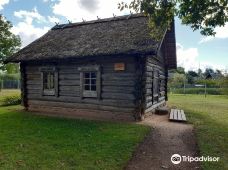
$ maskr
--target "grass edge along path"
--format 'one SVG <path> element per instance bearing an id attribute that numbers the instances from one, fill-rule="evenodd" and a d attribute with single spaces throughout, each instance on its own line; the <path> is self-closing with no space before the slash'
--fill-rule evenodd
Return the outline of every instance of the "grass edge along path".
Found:
<path id="1" fill-rule="evenodd" d="M 184 109 L 187 116 L 188 121 L 194 125 L 194 127 L 201 156 L 205 156 L 220 157 L 219 162 L 201 162 L 202 169 L 207 170 L 221 170 L 228 169 L 228 96 L 208 95 L 206 98 L 202 95 L 169 95 L 169 103 L 170 107 L 175 106 L 179 108 Z"/>

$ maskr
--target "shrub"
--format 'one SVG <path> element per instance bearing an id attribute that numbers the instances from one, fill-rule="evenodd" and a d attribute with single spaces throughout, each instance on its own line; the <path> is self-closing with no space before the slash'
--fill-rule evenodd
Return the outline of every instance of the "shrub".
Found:
<path id="1" fill-rule="evenodd" d="M 13 95 L 3 97 L 2 102 L 1 102 L 3 106 L 16 105 L 21 103 L 21 97 L 18 93 L 18 95 L 15 94 Z"/>

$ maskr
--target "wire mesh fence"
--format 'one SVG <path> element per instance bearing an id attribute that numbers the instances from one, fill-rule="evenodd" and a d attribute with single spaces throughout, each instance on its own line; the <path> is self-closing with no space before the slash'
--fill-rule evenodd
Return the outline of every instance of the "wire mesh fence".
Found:
<path id="1" fill-rule="evenodd" d="M 20 81 L 21 80 L 0 80 L 0 89 L 20 89 L 21 86 Z"/>
<path id="2" fill-rule="evenodd" d="M 216 86 L 208 86 L 205 84 L 195 84 L 193 85 L 188 84 L 184 85 L 178 86 L 173 86 L 168 88 L 169 93 L 174 94 L 195 94 L 208 95 L 206 94 L 215 95 L 224 95 L 226 89 L 222 87 Z"/>

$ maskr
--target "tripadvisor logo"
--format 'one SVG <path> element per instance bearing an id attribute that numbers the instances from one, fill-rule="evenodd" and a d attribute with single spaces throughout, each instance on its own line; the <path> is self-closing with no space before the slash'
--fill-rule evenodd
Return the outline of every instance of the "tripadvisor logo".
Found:
<path id="1" fill-rule="evenodd" d="M 174 164 L 179 164 L 181 161 L 181 156 L 178 154 L 173 154 L 171 158 L 171 162 Z"/>
<path id="2" fill-rule="evenodd" d="M 190 162 L 190 163 L 195 161 L 196 162 L 200 162 L 204 161 L 205 162 L 218 162 L 220 158 L 221 157 L 212 157 L 208 156 L 204 157 L 206 156 L 196 157 L 185 156 L 181 156 L 178 154 L 173 154 L 171 157 L 171 162 L 174 164 L 178 164 L 182 162 L 182 161 L 185 162 Z"/>

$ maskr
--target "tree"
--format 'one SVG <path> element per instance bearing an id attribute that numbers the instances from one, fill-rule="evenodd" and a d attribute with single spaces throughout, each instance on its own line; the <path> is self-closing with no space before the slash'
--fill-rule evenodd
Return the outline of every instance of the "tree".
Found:
<path id="1" fill-rule="evenodd" d="M 187 74 L 193 77 L 198 77 L 198 73 L 194 71 L 191 70 L 187 72 Z"/>
<path id="2" fill-rule="evenodd" d="M 200 30 L 201 34 L 207 36 L 215 35 L 216 34 L 214 30 L 215 26 L 224 26 L 228 20 L 228 0 L 211 0 L 213 1 L 205 0 L 133 0 L 129 3 L 122 2 L 117 5 L 120 10 L 127 8 L 134 11 L 146 14 L 149 18 L 149 27 L 152 29 L 151 34 L 156 40 L 160 40 L 166 29 L 169 28 L 175 16 L 177 16 L 181 20 L 183 24 L 190 26 L 193 30 Z"/>
<path id="3" fill-rule="evenodd" d="M 16 73 L 14 72 L 18 71 L 18 65 L 16 64 L 5 64 L 3 63 L 6 58 L 10 56 L 17 51 L 18 51 L 21 44 L 21 42 L 19 36 L 14 35 L 10 30 L 12 28 L 12 24 L 8 21 L 6 20 L 4 16 L 0 14 L 0 70 L 5 71 L 6 71 L 9 73 Z"/>
<path id="4" fill-rule="evenodd" d="M 213 78 L 214 74 L 214 70 L 211 68 L 206 68 L 204 73 L 204 77 L 207 79 L 209 79 Z"/>
<path id="5" fill-rule="evenodd" d="M 186 77 L 185 74 L 175 73 L 170 77 L 169 82 L 170 87 L 182 87 L 185 81 L 186 81 Z"/>

